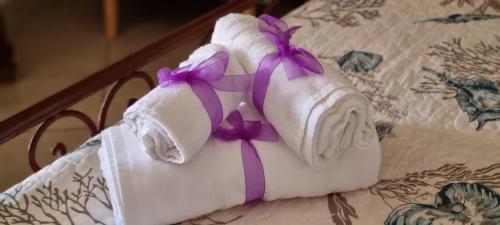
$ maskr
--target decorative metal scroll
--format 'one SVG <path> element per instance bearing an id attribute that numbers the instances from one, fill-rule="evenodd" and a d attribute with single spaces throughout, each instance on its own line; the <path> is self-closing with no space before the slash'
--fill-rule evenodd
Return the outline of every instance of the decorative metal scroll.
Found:
<path id="1" fill-rule="evenodd" d="M 153 89 L 155 85 L 154 82 L 148 74 L 140 71 L 136 71 L 129 75 L 122 78 L 113 84 L 107 93 L 102 103 L 98 119 L 98 127 L 99 131 L 103 130 L 105 127 L 106 118 L 108 114 L 109 108 L 114 97 L 120 88 L 126 83 L 130 80 L 136 78 L 144 80 L 147 83 L 149 90 Z M 137 99 L 133 98 L 128 100 L 127 107 L 133 104 Z"/>
<path id="2" fill-rule="evenodd" d="M 107 93 L 102 103 L 98 118 L 97 126 L 90 117 L 83 113 L 75 110 L 67 109 L 69 110 L 64 110 L 44 121 L 36 130 L 28 146 L 28 156 L 31 169 L 35 172 L 41 169 L 40 165 L 36 162 L 36 153 L 38 142 L 42 135 L 48 128 L 52 124 L 56 121 L 62 118 L 70 117 L 78 119 L 84 123 L 90 131 L 90 135 L 93 136 L 97 134 L 105 128 L 105 124 L 109 109 L 111 103 L 116 94 L 124 84 L 133 79 L 140 79 L 145 81 L 149 89 L 150 90 L 154 88 L 155 84 L 151 77 L 146 72 L 136 71 L 121 78 L 113 84 Z M 59 157 L 67 153 L 67 148 L 63 143 L 59 142 L 53 146 L 51 150 L 52 155 Z M 134 103 L 138 99 L 132 98 L 127 101 L 127 107 Z"/>

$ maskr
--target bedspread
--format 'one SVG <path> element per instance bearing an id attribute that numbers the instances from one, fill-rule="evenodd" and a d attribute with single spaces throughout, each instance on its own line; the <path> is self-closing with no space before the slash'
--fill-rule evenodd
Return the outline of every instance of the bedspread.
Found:
<path id="1" fill-rule="evenodd" d="M 319 198 L 303 198 L 246 204 L 186 221 L 181 224 L 325 224 L 348 225 L 355 224 L 482 224 L 500 224 L 500 0 L 311 0 L 284 17 L 288 24 L 304 26 L 294 36 L 293 41 L 317 55 L 324 66 L 330 66 L 350 80 L 369 98 L 383 152 L 382 160 L 381 181 L 368 189 L 345 193 L 334 193 Z M 0 195 L 0 223 L 7 224 L 113 224 L 112 211 L 107 186 L 100 170 L 97 152 L 100 146 L 100 136 L 90 139 L 76 151 L 63 157 Z"/>

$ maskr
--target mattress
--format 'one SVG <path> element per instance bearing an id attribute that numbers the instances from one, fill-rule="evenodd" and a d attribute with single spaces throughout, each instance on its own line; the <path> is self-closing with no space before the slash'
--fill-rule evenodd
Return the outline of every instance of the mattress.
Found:
<path id="1" fill-rule="evenodd" d="M 283 17 L 290 24 L 304 26 L 294 35 L 293 42 L 313 52 L 325 66 L 331 67 L 353 82 L 370 100 L 382 149 L 381 181 L 368 189 L 344 193 L 333 193 L 323 197 L 291 199 L 247 204 L 216 212 L 186 221 L 181 224 L 333 224 L 337 225 L 380 224 L 500 224 L 500 0 L 311 0 Z M 0 224 L 112 224 L 114 220 L 107 186 L 100 169 L 97 153 L 101 144 L 99 135 L 90 139 L 75 151 L 61 158 L 0 195 Z"/>

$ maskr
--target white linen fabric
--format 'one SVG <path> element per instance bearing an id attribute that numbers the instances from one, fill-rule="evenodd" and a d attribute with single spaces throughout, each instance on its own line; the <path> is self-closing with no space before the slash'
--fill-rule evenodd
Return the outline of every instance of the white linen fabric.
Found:
<path id="1" fill-rule="evenodd" d="M 156 161 L 136 149 L 141 147 L 127 127 L 122 125 L 107 129 L 103 135 L 103 146 L 99 153 L 103 173 L 109 185 L 115 219 L 118 224 L 160 224 L 173 223 L 205 214 L 210 212 L 244 203 L 245 199 L 245 179 L 240 148 L 241 140 L 226 142 L 212 137 L 199 153 L 188 163 L 180 165 Z M 381 154 L 378 140 L 375 136 L 370 142 L 371 148 L 366 151 L 353 150 L 346 152 L 338 162 L 322 170 L 313 169 L 286 148 L 282 142 L 272 142 L 252 141 L 256 148 L 263 164 L 265 179 L 265 193 L 264 200 L 273 200 L 286 198 L 320 196 L 333 192 L 350 191 L 369 187 L 377 182 L 381 159 Z M 260 115 L 248 107 L 242 107 L 241 111 L 245 120 L 258 120 Z"/>
<path id="2" fill-rule="evenodd" d="M 189 85 L 185 83 L 181 83 L 168 86 L 163 88 L 158 86 L 147 94 L 126 110 L 124 114 L 124 122 L 131 130 L 134 135 L 139 141 L 140 148 L 144 150 L 154 159 L 159 159 L 163 161 L 181 164 L 190 160 L 200 149 L 205 144 L 211 133 L 211 123 L 210 118 L 200 100 L 194 93 Z M 180 67 L 190 65 L 195 66 L 210 57 L 217 52 L 222 51 L 229 52 L 226 48 L 220 45 L 214 44 L 209 44 L 199 48 L 191 54 L 188 60 L 180 64 Z M 234 110 L 245 96 L 245 92 L 227 92 L 215 90 L 222 104 L 224 120 L 230 111 Z M 226 75 L 239 75 L 244 74 L 242 67 L 236 59 L 230 55 Z"/>
<path id="3" fill-rule="evenodd" d="M 377 135 L 373 130 L 374 125 L 369 113 L 369 103 L 366 97 L 350 83 L 330 68 L 326 67 L 324 75 L 320 76 L 310 76 L 289 80 L 282 65 L 279 65 L 272 73 L 264 104 L 264 113 L 267 119 L 271 122 L 287 145 L 291 149 L 314 168 L 325 168 L 335 162 L 344 152 L 356 149 L 360 150 L 373 147 L 367 144 Z M 259 31 L 257 18 L 241 14 L 230 14 L 217 21 L 212 38 L 212 43 L 225 45 L 237 58 L 248 73 L 254 73 L 263 57 L 276 50 L 275 46 L 263 35 Z"/>

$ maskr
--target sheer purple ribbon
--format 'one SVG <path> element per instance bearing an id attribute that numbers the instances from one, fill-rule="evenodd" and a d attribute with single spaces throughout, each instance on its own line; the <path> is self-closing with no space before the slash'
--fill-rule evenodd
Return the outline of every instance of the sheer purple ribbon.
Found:
<path id="1" fill-rule="evenodd" d="M 268 15 L 260 15 L 258 24 L 260 32 L 268 39 L 275 44 L 277 50 L 263 57 L 259 64 L 257 69 L 253 86 L 253 92 L 252 99 L 254 104 L 259 111 L 263 113 L 264 100 L 265 98 L 272 73 L 279 64 L 283 63 L 284 69 L 289 80 L 309 75 L 308 71 L 318 75 L 323 74 L 323 68 L 317 59 L 307 50 L 294 46 L 289 43 L 291 37 L 301 26 L 294 26 L 289 28 L 287 24 L 283 21 Z"/>
<path id="2" fill-rule="evenodd" d="M 242 156 L 245 180 L 245 188 L 246 198 L 245 202 L 250 202 L 255 200 L 262 199 L 265 193 L 265 178 L 263 166 L 255 146 L 250 142 L 253 140 L 275 142 L 279 140 L 278 132 L 269 124 L 265 124 L 260 121 L 243 121 L 242 114 L 238 111 L 233 111 L 228 115 L 227 120 L 234 128 L 231 129 L 220 127 L 213 133 L 214 137 L 228 141 L 233 140 L 241 139 L 241 152 Z"/>
<path id="3" fill-rule="evenodd" d="M 222 105 L 214 89 L 230 92 L 236 92 L 249 91 L 250 75 L 234 75 L 224 76 L 228 66 L 229 56 L 227 52 L 217 52 L 209 58 L 193 68 L 189 65 L 173 70 L 173 71 L 166 67 L 160 69 L 157 74 L 160 87 L 166 87 L 170 85 L 181 83 L 185 83 L 189 84 L 193 91 L 198 97 L 208 114 L 211 122 L 211 130 L 214 131 L 222 121 L 223 115 L 223 110 Z"/>

